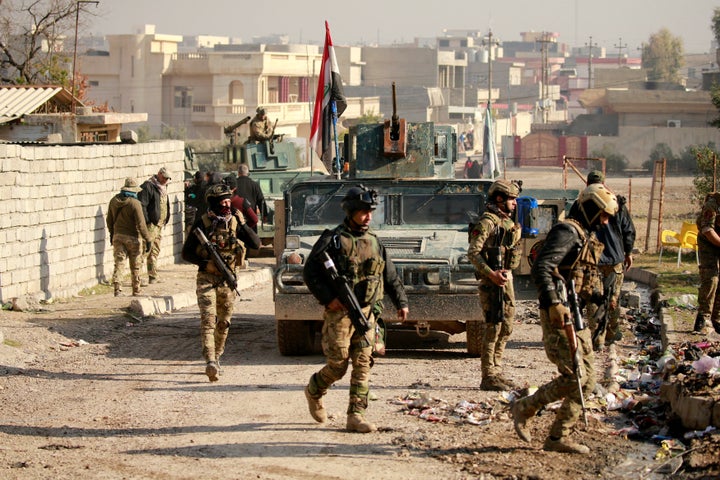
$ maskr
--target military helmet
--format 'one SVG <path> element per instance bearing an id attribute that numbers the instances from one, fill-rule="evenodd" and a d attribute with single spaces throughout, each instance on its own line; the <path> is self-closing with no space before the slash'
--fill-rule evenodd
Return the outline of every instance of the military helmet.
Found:
<path id="1" fill-rule="evenodd" d="M 377 206 L 377 192 L 374 190 L 367 190 L 364 186 L 360 185 L 355 187 L 350 188 L 340 203 L 342 208 L 348 216 L 359 210 L 374 210 Z"/>
<path id="2" fill-rule="evenodd" d="M 578 197 L 578 205 L 588 224 L 592 226 L 597 223 L 600 213 L 604 212 L 609 215 L 615 215 L 618 210 L 618 204 L 616 195 L 609 190 L 606 186 L 600 183 L 596 183 L 588 186 L 582 191 Z"/>
<path id="3" fill-rule="evenodd" d="M 262 106 L 258 106 L 256 110 L 256 113 L 262 115 L 266 113 L 265 108 Z"/>
<path id="4" fill-rule="evenodd" d="M 214 204 L 219 204 L 223 200 L 232 198 L 232 192 L 229 186 L 223 183 L 213 185 L 208 188 L 205 194 L 205 200 L 209 205 Z"/>
<path id="5" fill-rule="evenodd" d="M 492 199 L 498 194 L 504 195 L 506 197 L 512 197 L 517 198 L 521 191 L 521 183 L 514 181 L 499 179 L 494 182 L 491 186 L 488 192 L 488 197 Z"/>

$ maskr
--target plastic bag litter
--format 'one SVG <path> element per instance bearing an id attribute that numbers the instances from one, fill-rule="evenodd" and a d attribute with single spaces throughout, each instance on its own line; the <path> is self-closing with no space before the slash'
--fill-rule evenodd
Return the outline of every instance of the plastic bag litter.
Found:
<path id="1" fill-rule="evenodd" d="M 670 298 L 665 300 L 665 305 L 672 307 L 695 308 L 697 307 L 697 295 L 693 294 L 684 294 L 679 296 Z"/>
<path id="2" fill-rule="evenodd" d="M 720 359 L 717 357 L 712 357 L 704 355 L 692 363 L 692 368 L 698 373 L 707 373 L 711 372 L 715 373 L 720 366 Z"/>

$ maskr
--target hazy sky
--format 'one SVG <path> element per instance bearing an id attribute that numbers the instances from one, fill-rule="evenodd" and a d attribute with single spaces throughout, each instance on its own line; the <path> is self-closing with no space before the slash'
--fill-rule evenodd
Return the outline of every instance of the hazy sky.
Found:
<path id="1" fill-rule="evenodd" d="M 541 0 L 458 0 L 447 2 L 432 0 L 345 0 L 332 2 L 317 0 L 267 0 L 263 9 L 261 2 L 249 0 L 100 0 L 99 7 L 87 3 L 82 9 L 99 16 L 86 15 L 85 21 L 90 22 L 88 34 L 131 34 L 144 24 L 156 24 L 156 33 L 184 35 L 206 34 L 239 37 L 247 43 L 256 35 L 288 34 L 292 43 L 321 43 L 324 37 L 324 20 L 329 21 L 334 44 L 410 42 L 417 37 L 434 37 L 442 34 L 443 29 L 461 29 L 484 32 L 491 28 L 495 37 L 505 41 L 517 41 L 521 31 L 547 31 L 560 33 L 560 41 L 575 46 L 584 46 L 591 41 L 606 48 L 609 53 L 617 53 L 617 45 L 628 46 L 622 51 L 638 57 L 637 47 L 664 26 L 683 40 L 686 53 L 709 53 L 712 36 L 710 24 L 715 6 L 720 8 L 720 1 L 700 0 Z"/>

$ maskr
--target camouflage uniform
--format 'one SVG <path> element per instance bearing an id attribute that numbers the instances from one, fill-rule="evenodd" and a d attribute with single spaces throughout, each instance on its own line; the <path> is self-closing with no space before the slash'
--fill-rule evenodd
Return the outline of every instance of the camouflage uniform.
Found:
<path id="1" fill-rule="evenodd" d="M 125 263 L 129 258 L 133 295 L 140 295 L 140 277 L 142 262 L 142 245 L 139 240 L 141 236 L 146 243 L 150 241 L 151 237 L 145 224 L 142 207 L 137 198 L 137 183 L 132 179 L 127 179 L 125 184 L 120 193 L 113 197 L 109 203 L 106 223 L 109 233 L 111 242 L 113 246 L 114 268 L 112 280 L 115 296 L 120 295 L 122 290 L 121 285 Z"/>
<path id="2" fill-rule="evenodd" d="M 323 351 L 327 359 L 326 365 L 311 377 L 306 393 L 319 400 L 335 382 L 344 377 L 351 361 L 352 365 L 348 408 L 346 413 L 364 415 L 368 405 L 369 378 L 372 361 L 374 322 L 382 311 L 382 300 L 385 292 L 398 309 L 408 306 L 404 288 L 392 262 L 386 254 L 386 250 L 374 233 L 353 231 L 347 221 L 332 231 L 327 230 L 314 246 L 303 272 L 304 279 L 311 292 L 320 303 L 327 306 L 337 295 L 328 286 L 327 276 L 323 262 L 322 253 L 327 251 L 333 259 L 339 274 L 349 280 L 360 303 L 372 326 L 364 336 L 356 332 L 347 313 L 326 308 L 323 315 L 322 341 Z"/>
<path id="3" fill-rule="evenodd" d="M 231 322 L 235 298 L 235 292 L 226 283 L 220 271 L 210 257 L 206 249 L 199 241 L 195 234 L 189 234 L 183 246 L 182 258 L 199 266 L 196 281 L 197 302 L 200 312 L 200 320 L 202 354 L 209 366 L 219 367 L 219 360 L 223 353 Z M 260 239 L 245 224 L 244 218 L 241 212 L 233 208 L 229 218 L 219 217 L 209 211 L 194 223 L 193 230 L 198 228 L 203 231 L 210 242 L 215 245 L 230 269 L 237 275 L 237 271 L 245 266 L 246 245 L 250 248 L 259 248 Z M 217 380 L 217 376 L 207 373 L 211 381 Z"/>
<path id="4" fill-rule="evenodd" d="M 261 142 L 269 140 L 272 138 L 272 129 L 269 122 L 267 118 L 263 118 L 262 114 L 256 114 L 253 118 L 250 123 L 250 132 L 249 141 L 254 142 Z"/>
<path id="5" fill-rule="evenodd" d="M 502 372 L 501 363 L 506 343 L 512 333 L 515 311 L 515 299 L 512 272 L 507 273 L 508 281 L 505 287 L 498 287 L 488 277 L 494 270 L 501 269 L 513 270 L 519 266 L 521 258 L 521 250 L 516 248 L 521 238 L 521 227 L 493 205 L 488 205 L 488 207 L 470 233 L 470 243 L 468 255 L 480 277 L 479 294 L 482 307 L 481 318 L 483 332 L 481 354 L 481 371 L 483 379 L 496 378 L 502 381 Z M 502 322 L 490 321 L 490 310 L 493 299 L 492 293 L 498 288 L 502 288 L 504 297 Z M 501 246 L 502 258 L 502 265 L 494 269 L 488 265 L 488 248 Z M 502 239 L 498 236 L 502 232 Z"/>
<path id="6" fill-rule="evenodd" d="M 532 276 L 539 292 L 540 314 L 545 351 L 548 359 L 556 365 L 559 376 L 539 388 L 534 394 L 518 400 L 513 407 L 522 418 L 530 418 L 544 406 L 559 400 L 564 400 L 549 431 L 549 438 L 557 442 L 567 437 L 581 412 L 581 401 L 576 377 L 573 368 L 573 360 L 565 330 L 557 327 L 550 322 L 549 311 L 550 306 L 561 301 L 555 285 L 557 280 L 552 271 L 558 271 L 565 281 L 571 277 L 575 280 L 579 297 L 586 296 L 592 289 L 598 279 L 592 259 L 597 263 L 603 246 L 593 235 L 589 235 L 578 222 L 569 219 L 554 226 L 549 233 L 533 265 Z M 590 329 L 586 328 L 577 332 L 578 348 L 582 355 L 582 376 L 581 381 L 583 393 L 586 396 L 594 390 L 596 381 L 594 366 L 594 357 Z"/>
<path id="7" fill-rule="evenodd" d="M 699 268 L 700 284 L 698 294 L 698 312 L 694 328 L 695 332 L 702 332 L 708 324 L 711 322 L 716 332 L 720 333 L 720 295 L 717 295 L 718 280 L 720 269 L 720 247 L 714 245 L 706 238 L 705 233 L 712 230 L 720 235 L 720 193 L 713 193 L 707 196 L 697 220 Z"/>

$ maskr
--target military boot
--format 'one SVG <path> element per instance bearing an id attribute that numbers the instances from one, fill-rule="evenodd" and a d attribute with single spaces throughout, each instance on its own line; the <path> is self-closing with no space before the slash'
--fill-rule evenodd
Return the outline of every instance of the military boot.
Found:
<path id="1" fill-rule="evenodd" d="M 698 333 L 703 334 L 707 333 L 706 330 L 706 324 L 704 316 L 700 313 L 698 313 L 695 320 L 693 329 L 693 333 Z"/>
<path id="2" fill-rule="evenodd" d="M 548 437 L 544 443 L 543 450 L 564 453 L 589 454 L 590 450 L 587 446 L 570 441 L 567 437 L 562 437 L 554 440 L 552 437 Z"/>
<path id="3" fill-rule="evenodd" d="M 307 400 L 308 404 L 308 408 L 311 415 L 314 420 L 320 423 L 323 423 L 327 421 L 327 413 L 324 407 L 322 400 L 322 395 L 312 395 L 309 390 L 307 385 L 304 390 L 305 396 Z"/>
<path id="4" fill-rule="evenodd" d="M 115 283 L 113 284 L 114 288 L 114 295 L 115 297 L 122 296 L 122 291 L 121 284 L 119 283 Z"/>
<path id="5" fill-rule="evenodd" d="M 527 428 L 527 421 L 536 414 L 527 408 L 523 408 L 521 401 L 515 401 L 511 408 L 511 414 L 513 418 L 515 430 L 517 434 L 524 442 L 531 442 L 531 435 Z"/>
<path id="6" fill-rule="evenodd" d="M 346 427 L 349 432 L 370 433 L 376 431 L 377 427 L 373 424 L 367 421 L 362 414 L 358 413 L 351 413 L 353 414 L 348 414 L 347 419 Z"/>
<path id="7" fill-rule="evenodd" d="M 219 368 L 217 362 L 213 361 L 208 361 L 206 367 L 205 372 L 211 382 L 215 382 L 219 380 L 218 376 L 219 372 Z"/>
<path id="8" fill-rule="evenodd" d="M 491 375 L 483 377 L 481 382 L 480 389 L 486 391 L 501 391 L 512 390 L 511 386 L 502 381 L 502 379 L 497 376 Z"/>

